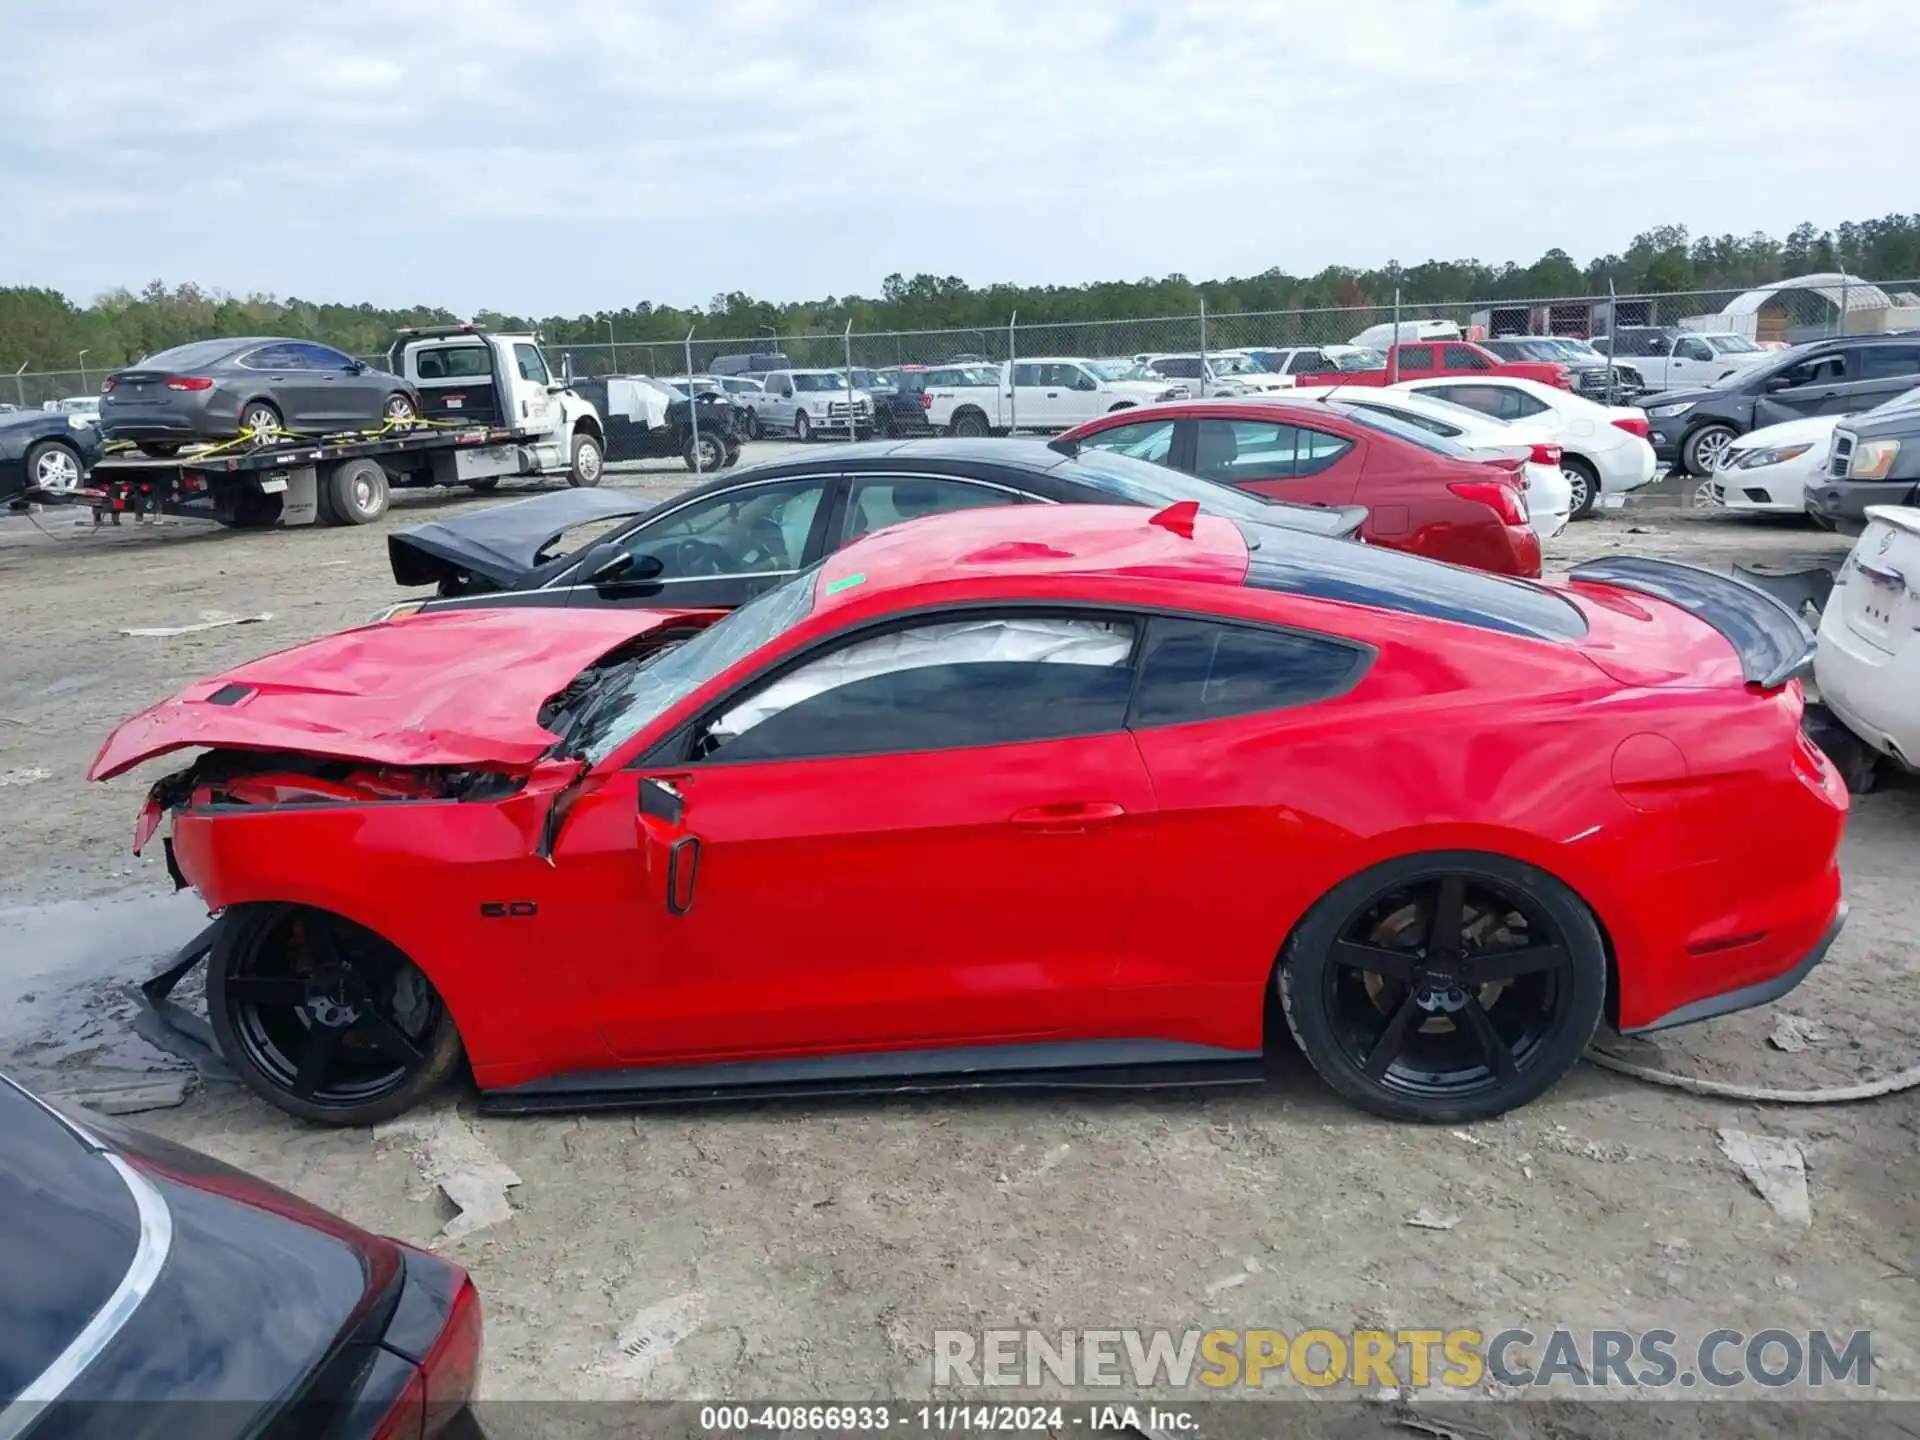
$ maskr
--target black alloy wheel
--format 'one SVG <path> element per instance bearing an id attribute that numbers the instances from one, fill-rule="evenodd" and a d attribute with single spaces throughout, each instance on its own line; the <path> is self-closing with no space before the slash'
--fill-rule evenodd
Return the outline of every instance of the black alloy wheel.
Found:
<path id="1" fill-rule="evenodd" d="M 370 1124 L 403 1113 L 444 1083 L 459 1064 L 462 1049 L 451 1016 L 430 982 L 398 949 L 372 931 L 328 912 L 294 905 L 254 905 L 231 910 L 213 949 L 208 976 L 208 1013 L 224 1056 L 252 1089 L 279 1107 L 303 1118 L 333 1124 Z"/>
<path id="2" fill-rule="evenodd" d="M 1454 1122 L 1500 1114 L 1539 1095 L 1569 1071 L 1591 1039 L 1605 1003 L 1606 951 L 1594 918 L 1577 896 L 1544 872 L 1505 857 L 1461 852 L 1391 862 L 1336 888 L 1297 929 L 1279 978 L 1289 1026 L 1316 1069 L 1343 1095 L 1377 1114 L 1432 1123 Z"/>

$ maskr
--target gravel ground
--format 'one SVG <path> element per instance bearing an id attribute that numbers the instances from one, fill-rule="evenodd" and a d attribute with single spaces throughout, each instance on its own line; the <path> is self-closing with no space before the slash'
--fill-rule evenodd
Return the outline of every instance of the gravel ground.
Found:
<path id="1" fill-rule="evenodd" d="M 1498 1121 L 1449 1132 L 1388 1125 L 1345 1109 L 1288 1053 L 1263 1089 L 1198 1096 L 880 1101 L 557 1119 L 476 1120 L 467 1101 L 383 1132 L 321 1132 L 218 1083 L 137 1122 L 262 1174 L 367 1226 L 440 1248 L 471 1267 L 489 1303 L 487 1393 L 493 1397 L 926 1395 L 933 1330 L 1003 1326 L 1332 1327 L 1664 1326 L 1690 1341 L 1716 1328 L 1873 1330 L 1876 1393 L 1920 1398 L 1919 1100 L 1912 1093 L 1858 1106 L 1797 1110 L 1703 1100 L 1584 1067 L 1542 1101 Z M 114 723 L 193 679 L 355 622 L 394 598 L 383 538 L 391 528 L 488 501 L 427 491 L 370 528 L 239 535 L 190 522 L 89 531 L 60 511 L 0 522 L 0 607 L 13 620 L 0 669 L 0 1067 L 53 1091 L 179 1067 L 129 1034 L 122 987 L 199 922 L 190 897 L 172 897 L 159 864 L 127 856 L 128 829 L 153 767 L 104 786 L 82 782 L 91 754 Z M 1795 1088 L 1852 1082 L 1912 1065 L 1919 1054 L 1920 790 L 1898 784 L 1858 799 L 1846 849 L 1854 916 L 1827 964 L 1780 1005 L 1633 1045 L 1634 1058 L 1690 1074 Z M 1658 496 L 1575 527 L 1549 548 L 1551 569 L 1614 550 L 1670 556 L 1724 568 L 1737 559 L 1834 563 L 1846 545 L 1813 529 L 1691 511 Z M 1797 1139 L 1808 1157 L 1813 1225 L 1784 1224 L 1718 1149 L 1720 1126 Z M 428 1176 L 491 1156 L 518 1173 L 510 1217 L 458 1240 L 438 1234 L 452 1212 Z M 176 638 L 129 637 L 122 628 L 176 624 L 212 611 L 272 618 Z M 672 494 L 689 477 L 665 468 L 616 473 L 608 483 Z M 1812 1042 L 1789 1054 L 1767 1042 L 1783 1012 L 1812 1021 Z M 1458 1222 L 1444 1231 L 1408 1226 L 1421 1209 Z"/>

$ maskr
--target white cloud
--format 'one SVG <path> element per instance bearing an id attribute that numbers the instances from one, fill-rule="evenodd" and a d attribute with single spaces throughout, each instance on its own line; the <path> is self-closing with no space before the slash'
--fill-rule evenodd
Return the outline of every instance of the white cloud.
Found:
<path id="1" fill-rule="evenodd" d="M 738 290 L 779 299 L 876 289 L 890 270 L 1059 284 L 1178 271 L 1196 276 L 1468 256 L 1529 261 L 1556 244 L 1584 259 L 1666 220 L 1718 234 L 1860 218 L 1911 205 L 1910 160 L 1920 129 L 1905 95 L 1920 54 L 1907 0 L 1700 0 L 1177 0 L 707 0 L 699 5 L 565 0 L 342 0 L 294 18 L 251 1 L 14 4 L 5 19 L 11 76 L 0 97 L 0 245 L 12 282 L 52 284 L 78 296 L 155 277 L 318 297 L 565 313 Z"/>

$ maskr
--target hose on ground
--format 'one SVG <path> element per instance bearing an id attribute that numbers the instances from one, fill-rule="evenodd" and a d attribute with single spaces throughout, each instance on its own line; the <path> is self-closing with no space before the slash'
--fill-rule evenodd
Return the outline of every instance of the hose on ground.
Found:
<path id="1" fill-rule="evenodd" d="M 1716 1098 L 1794 1105 L 1815 1105 L 1855 1103 L 1920 1087 L 1920 1066 L 1854 1085 L 1808 1090 L 1784 1090 L 1685 1076 L 1633 1063 L 1598 1049 L 1588 1049 L 1583 1058 L 1596 1066 L 1653 1084 Z"/>

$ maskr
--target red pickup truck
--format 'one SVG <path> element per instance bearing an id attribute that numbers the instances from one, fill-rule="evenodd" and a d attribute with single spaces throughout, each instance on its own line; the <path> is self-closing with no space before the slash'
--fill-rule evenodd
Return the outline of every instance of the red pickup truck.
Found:
<path id="1" fill-rule="evenodd" d="M 1572 374 L 1566 366 L 1542 361 L 1507 361 L 1471 341 L 1404 343 L 1390 348 L 1387 366 L 1380 369 L 1299 374 L 1297 386 L 1354 385 L 1386 385 L 1391 380 L 1423 379 L 1443 375 L 1472 373 L 1523 378 L 1567 390 L 1575 388 Z"/>

